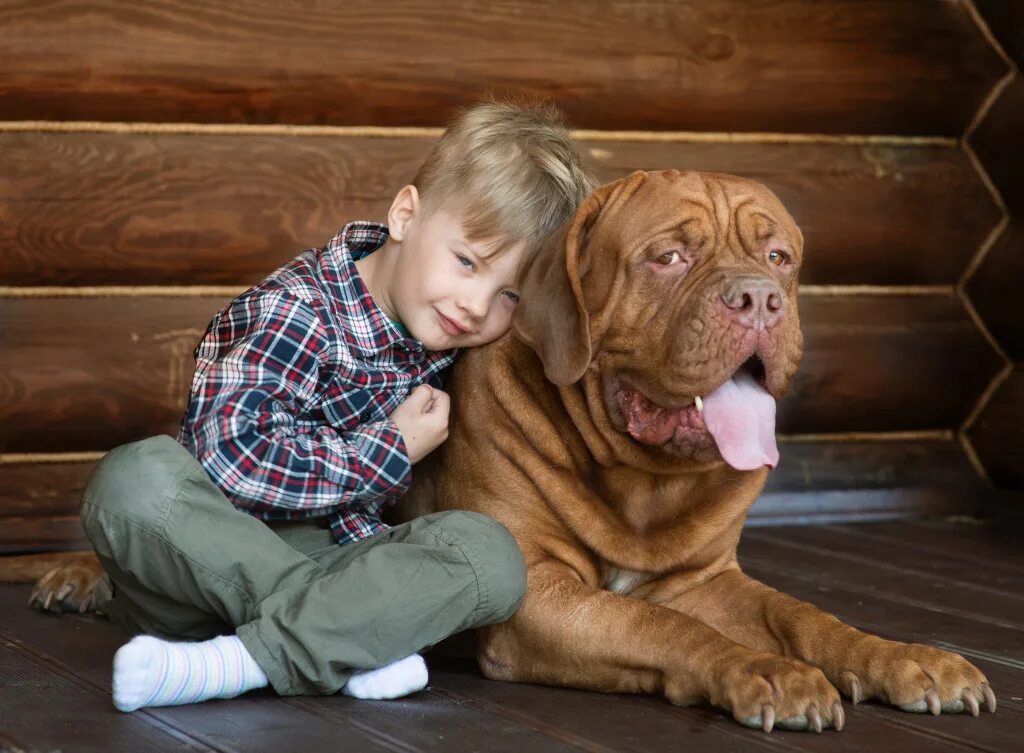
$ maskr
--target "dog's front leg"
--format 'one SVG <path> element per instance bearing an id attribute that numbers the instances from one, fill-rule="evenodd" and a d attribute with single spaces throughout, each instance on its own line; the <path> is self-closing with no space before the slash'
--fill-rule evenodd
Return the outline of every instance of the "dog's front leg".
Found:
<path id="1" fill-rule="evenodd" d="M 700 586 L 671 596 L 654 597 L 657 601 L 705 623 L 737 642 L 755 650 L 772 652 L 797 659 L 820 668 L 832 683 L 856 703 L 863 699 L 879 699 L 911 712 L 956 713 L 967 710 L 976 715 L 983 704 L 992 712 L 996 707 L 996 699 L 984 675 L 960 655 L 929 646 L 891 641 L 865 633 L 841 622 L 838 618 L 811 605 L 776 591 L 733 568 L 717 575 Z"/>
<path id="2" fill-rule="evenodd" d="M 484 630 L 479 659 L 483 672 L 492 679 L 543 683 L 611 692 L 663 693 L 673 704 L 688 705 L 706 701 L 730 711 L 739 722 L 770 730 L 775 720 L 810 715 L 821 725 L 842 726 L 842 711 L 838 693 L 819 670 L 794 660 L 741 646 L 700 621 L 663 606 L 598 589 L 585 583 L 579 574 L 566 564 L 549 558 L 529 567 L 527 595 L 515 617 Z M 813 706 L 821 713 L 808 711 Z"/>

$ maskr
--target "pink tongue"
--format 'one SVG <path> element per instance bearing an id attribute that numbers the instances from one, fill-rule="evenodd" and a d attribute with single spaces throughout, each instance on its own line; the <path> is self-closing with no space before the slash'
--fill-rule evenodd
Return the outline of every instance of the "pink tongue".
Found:
<path id="1" fill-rule="evenodd" d="M 708 429 L 714 438 L 721 455 L 730 465 L 738 470 L 754 470 L 766 464 L 773 468 L 778 464 L 779 454 L 775 439 L 775 400 L 748 372 L 741 371 L 710 394 L 703 397 L 703 418 Z"/>

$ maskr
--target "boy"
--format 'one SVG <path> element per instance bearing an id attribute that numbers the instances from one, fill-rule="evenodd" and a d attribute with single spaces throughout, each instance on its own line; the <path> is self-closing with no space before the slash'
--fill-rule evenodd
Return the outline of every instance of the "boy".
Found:
<path id="1" fill-rule="evenodd" d="M 380 520 L 381 509 L 408 489 L 412 466 L 447 437 L 448 397 L 440 388 L 439 373 L 454 360 L 458 348 L 480 346 L 506 333 L 517 301 L 516 276 L 523 261 L 579 204 L 593 186 L 554 107 L 486 103 L 463 112 L 448 128 L 412 182 L 397 192 L 386 225 L 350 222 L 327 245 L 300 255 L 218 312 L 196 350 L 196 371 L 177 443 L 164 435 L 116 448 L 100 462 L 83 496 L 82 521 L 108 576 L 96 605 L 136 637 L 118 651 L 114 662 L 113 703 L 123 711 L 234 696 L 269 684 L 281 695 L 343 692 L 361 698 L 395 698 L 426 687 L 428 671 L 418 652 L 457 631 L 508 619 L 525 590 L 525 565 L 512 535 L 494 519 L 474 513 L 445 511 L 388 529 Z"/>

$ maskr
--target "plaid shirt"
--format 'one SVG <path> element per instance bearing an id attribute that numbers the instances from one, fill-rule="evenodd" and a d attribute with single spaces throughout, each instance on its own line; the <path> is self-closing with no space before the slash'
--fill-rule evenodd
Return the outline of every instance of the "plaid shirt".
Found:
<path id="1" fill-rule="evenodd" d="M 338 543 L 355 541 L 388 529 L 380 520 L 381 508 L 404 494 L 411 480 L 411 467 L 402 435 L 388 417 L 415 386 L 425 383 L 440 387 L 440 371 L 455 361 L 456 350 L 430 352 L 402 331 L 376 306 L 353 262 L 377 250 L 389 236 L 386 225 L 355 221 L 345 226 L 326 246 L 304 252 L 224 307 L 213 319 L 195 351 L 196 370 L 178 438 L 237 507 L 263 520 L 326 519 Z"/>

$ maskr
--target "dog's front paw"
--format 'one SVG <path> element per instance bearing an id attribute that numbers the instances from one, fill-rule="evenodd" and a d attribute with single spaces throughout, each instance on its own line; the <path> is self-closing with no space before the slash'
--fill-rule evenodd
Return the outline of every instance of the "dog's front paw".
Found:
<path id="1" fill-rule="evenodd" d="M 737 721 L 746 726 L 771 731 L 774 726 L 792 730 L 810 730 L 821 732 L 823 728 L 834 727 L 838 732 L 846 723 L 839 693 L 819 669 L 790 658 L 769 654 L 747 652 L 726 662 L 715 683 L 716 687 L 709 697 L 713 704 L 730 710 Z"/>
<path id="2" fill-rule="evenodd" d="M 958 654 L 919 644 L 908 644 L 876 639 L 866 651 L 860 651 L 859 661 L 840 671 L 836 683 L 855 704 L 864 699 L 876 699 L 889 703 L 909 712 L 938 714 L 968 712 L 977 717 L 983 705 L 991 712 L 996 711 L 996 698 L 983 673 Z"/>
<path id="3" fill-rule="evenodd" d="M 44 611 L 61 612 L 80 612 L 97 611 L 94 605 L 97 586 L 102 587 L 100 583 L 103 572 L 98 562 L 88 562 L 61 565 L 49 571 L 37 581 L 29 599 L 29 605 Z"/>

